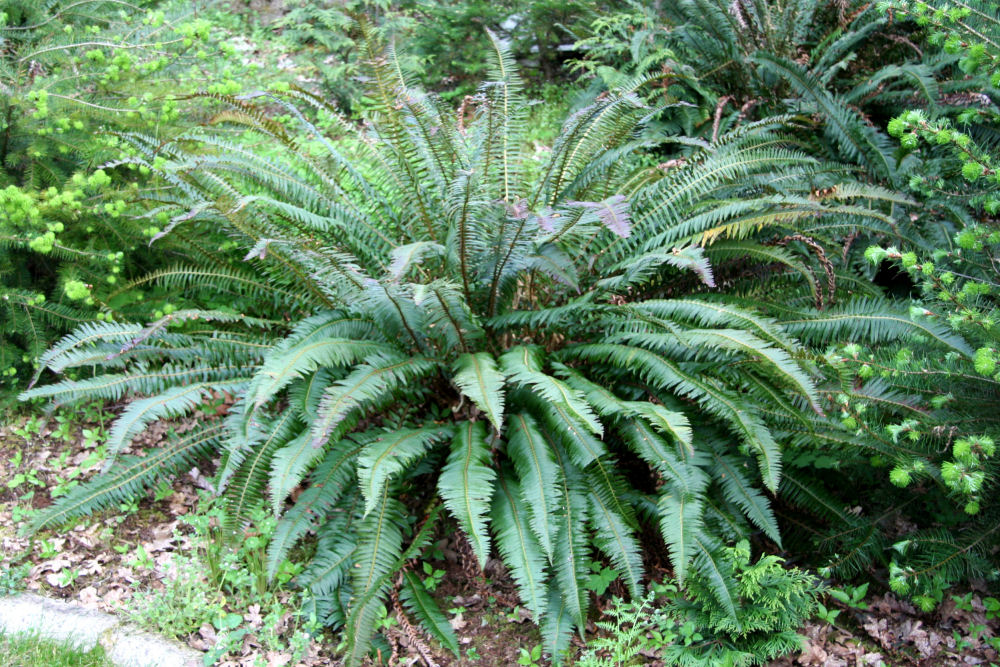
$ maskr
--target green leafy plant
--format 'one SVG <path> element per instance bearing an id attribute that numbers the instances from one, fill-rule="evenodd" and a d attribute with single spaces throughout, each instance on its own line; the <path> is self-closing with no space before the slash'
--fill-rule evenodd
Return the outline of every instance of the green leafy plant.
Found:
<path id="1" fill-rule="evenodd" d="M 911 287 L 902 300 L 914 318 L 947 333 L 955 344 L 943 346 L 939 337 L 919 335 L 901 344 L 879 345 L 862 338 L 829 352 L 841 369 L 840 420 L 856 446 L 846 447 L 835 468 L 786 474 L 787 497 L 831 524 L 829 530 L 814 531 L 811 543 L 830 559 L 825 573 L 847 578 L 878 565 L 886 569 L 891 587 L 928 611 L 940 603 L 951 586 L 972 576 L 995 580 L 1000 574 L 997 556 L 999 509 L 994 497 L 998 474 L 995 440 L 1000 437 L 996 417 L 996 313 L 997 184 L 991 163 L 999 119 L 987 93 L 976 92 L 943 104 L 905 110 L 888 123 L 888 133 L 899 138 L 899 151 L 922 166 L 908 181 L 918 205 L 911 214 L 918 228 L 938 230 L 917 243 L 913 238 L 866 248 L 865 256 L 873 265 L 892 266 Z M 955 79 L 993 94 L 990 63 L 996 62 L 997 48 L 978 36 L 996 33 L 997 21 L 975 4 L 929 6 L 919 3 L 884 3 L 880 9 L 899 20 L 909 15 L 927 42 L 928 58 L 940 57 Z M 892 516 L 902 517 L 905 529 L 890 528 L 885 522 Z M 853 486 L 850 494 L 837 491 L 847 478 Z M 877 494 L 857 493 L 857 489 L 879 489 Z M 853 514 L 844 511 L 845 505 L 862 508 Z"/>
<path id="2" fill-rule="evenodd" d="M 715 575 L 733 577 L 740 593 L 736 615 L 720 608 L 711 590 L 714 585 L 701 573 L 690 575 L 683 596 L 674 585 L 662 584 L 645 598 L 627 605 L 621 602 L 609 611 L 610 620 L 597 623 L 610 635 L 594 640 L 576 664 L 585 667 L 623 666 L 641 664 L 653 654 L 670 665 L 750 665 L 761 664 L 801 648 L 802 640 L 795 632 L 815 611 L 821 589 L 815 577 L 799 570 L 785 568 L 780 558 L 765 555 L 752 564 L 749 544 L 744 541 L 726 551 L 725 570 Z"/>
<path id="3" fill-rule="evenodd" d="M 31 562 L 24 562 L 4 568 L 0 575 L 0 597 L 4 597 L 14 595 L 22 591 L 25 587 L 27 578 L 32 567 Z"/>
<path id="4" fill-rule="evenodd" d="M 833 598 L 850 608 L 859 609 L 866 609 L 868 605 L 864 603 L 864 599 L 867 594 L 869 585 L 867 582 L 857 586 L 847 586 L 842 589 L 829 589 L 828 594 Z"/>
<path id="5" fill-rule="evenodd" d="M 517 664 L 526 667 L 538 667 L 542 649 L 541 645 L 536 645 L 530 650 L 523 648 L 519 649 L 519 654 Z"/>
<path id="6" fill-rule="evenodd" d="M 228 653 L 241 654 L 245 637 L 249 635 L 266 651 L 289 651 L 293 659 L 302 655 L 310 642 L 310 631 L 315 629 L 308 617 L 294 606 L 297 602 L 286 589 L 291 579 L 300 569 L 286 562 L 281 564 L 275 581 L 271 583 L 260 576 L 262 548 L 268 535 L 250 531 L 235 549 L 221 549 L 216 528 L 222 514 L 204 499 L 197 510 L 181 521 L 192 533 L 190 537 L 192 548 L 188 553 L 176 553 L 163 579 L 164 588 L 134 596 L 129 603 L 128 617 L 140 626 L 174 637 L 184 638 L 194 635 L 207 622 L 216 630 L 216 642 L 204 656 L 204 665 L 215 664 Z M 152 568 L 154 564 L 139 546 L 134 566 Z M 273 530 L 275 522 L 259 516 L 261 530 Z"/>
<path id="7" fill-rule="evenodd" d="M 836 198 L 810 199 L 809 174 L 839 174 L 799 151 L 779 132 L 784 119 L 748 124 L 694 150 L 676 168 L 651 168 L 634 156 L 649 109 L 636 93 L 642 78 L 570 115 L 542 169 L 524 167 L 525 100 L 513 60 L 494 35 L 491 77 L 458 113 L 411 85 L 395 58 L 368 31 L 369 109 L 359 126 L 307 91 L 233 98 L 213 122 L 243 129 L 280 149 L 253 150 L 206 131 L 166 143 L 132 134 L 136 164 L 156 172 L 161 185 L 146 195 L 174 215 L 163 235 L 209 221 L 239 240 L 256 273 L 251 294 L 294 320 L 292 324 L 223 310 L 178 310 L 150 324 L 95 323 L 82 326 L 47 353 L 43 361 L 53 372 L 98 365 L 106 374 L 33 388 L 21 396 L 60 403 L 138 394 L 108 431 L 106 474 L 71 491 L 34 521 L 35 530 L 108 506 L 214 452 L 223 457 L 219 475 L 230 534 L 239 535 L 262 499 L 279 519 L 267 551 L 267 575 L 273 578 L 297 541 L 316 530 L 315 555 L 297 580 L 321 599 L 323 620 L 343 627 L 348 665 L 360 664 L 401 571 L 422 553 L 445 510 L 465 536 L 480 567 L 495 551 L 509 568 L 524 605 L 543 630 L 544 650 L 556 662 L 588 618 L 590 563 L 598 553 L 634 597 L 643 595 L 640 527 L 657 527 L 680 583 L 700 575 L 698 596 L 708 596 L 742 628 L 739 582 L 731 575 L 724 543 L 756 532 L 781 543 L 769 496 L 782 482 L 782 440 L 792 429 L 825 433 L 814 365 L 789 329 L 760 311 L 774 285 L 795 286 L 781 298 L 803 305 L 797 330 L 818 339 L 859 321 L 888 340 L 907 335 L 916 325 L 906 317 L 880 316 L 870 304 L 852 305 L 833 319 L 811 306 L 825 299 L 803 251 L 762 243 L 760 229 L 795 233 L 800 221 L 839 228 L 882 220 L 895 195 L 846 180 Z M 226 406 L 142 458 L 117 454 L 150 423 L 190 413 L 222 396 Z M 447 647 L 451 629 L 417 577 L 403 576 L 401 605 Z M 300 122 L 308 142 L 290 134 L 257 104 L 279 105 Z M 744 279 L 748 266 L 765 267 L 778 283 Z M 717 284 L 741 284 L 739 296 L 709 293 Z M 212 284 L 227 288 L 239 280 L 216 272 Z"/>

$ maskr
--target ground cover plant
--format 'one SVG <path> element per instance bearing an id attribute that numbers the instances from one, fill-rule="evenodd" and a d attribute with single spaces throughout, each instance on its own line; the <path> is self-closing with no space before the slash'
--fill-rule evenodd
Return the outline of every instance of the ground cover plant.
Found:
<path id="1" fill-rule="evenodd" d="M 76 176 L 89 219 L 106 209 L 152 242 L 137 255 L 103 255 L 125 274 L 97 290 L 69 251 L 42 281 L 20 270 L 36 310 L 59 287 L 99 313 L 40 355 L 23 400 L 60 407 L 107 400 L 119 412 L 102 437 L 102 473 L 21 514 L 31 532 L 57 531 L 90 514 L 132 504 L 193 469 L 211 471 L 217 503 L 184 546 L 153 604 L 131 610 L 148 627 L 194 639 L 212 660 L 235 659 L 246 646 L 294 638 L 301 657 L 321 625 L 336 631 L 345 664 L 379 663 L 405 646 L 423 661 L 473 659 L 458 641 L 464 605 L 439 592 L 445 569 L 460 570 L 485 598 L 516 604 L 541 633 L 518 648 L 520 665 L 572 662 L 592 620 L 609 610 L 604 637 L 581 655 L 584 665 L 657 659 L 669 664 L 758 664 L 802 648 L 801 661 L 826 659 L 794 633 L 815 612 L 826 626 L 805 625 L 810 642 L 844 623 L 893 655 L 901 644 L 861 612 L 876 608 L 912 624 L 922 610 L 958 624 L 950 646 L 989 659 L 989 587 L 998 579 L 995 432 L 991 397 L 995 377 L 996 25 L 985 6 L 691 0 L 663 6 L 588 4 L 571 22 L 563 4 L 512 5 L 469 37 L 477 4 L 293 6 L 276 25 L 310 60 L 295 80 L 254 87 L 225 74 L 185 100 L 192 112 L 171 115 L 169 132 L 124 115 L 99 171 Z M 65 197 L 49 201 L 28 181 L 9 189 L 8 223 L 53 226 L 10 254 L 23 266 L 52 239 Z M 935 660 L 943 641 L 927 635 L 899 654 Z M 19 462 L 10 482 L 31 493 L 47 483 Z M 177 35 L 186 49 L 215 28 L 200 18 Z M 446 53 L 430 54 L 421 38 L 437 31 L 460 43 Z M 83 228 L 74 249 L 117 243 Z M 576 38 L 570 68 L 559 68 L 571 49 L 554 49 L 564 34 Z M 262 22 L 240 49 L 271 38 Z M 835 581 L 832 590 L 778 556 Z M 459 555 L 441 569 L 443 549 Z M 39 146 L 41 163 L 57 144 Z"/>

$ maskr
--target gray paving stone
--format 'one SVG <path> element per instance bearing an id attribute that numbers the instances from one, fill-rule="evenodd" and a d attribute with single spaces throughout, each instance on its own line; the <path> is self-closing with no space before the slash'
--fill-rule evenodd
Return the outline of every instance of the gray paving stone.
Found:
<path id="1" fill-rule="evenodd" d="M 33 594 L 25 594 L 14 597 L 0 598 L 0 630 L 10 634 L 28 633 L 67 644 L 84 651 L 90 650 L 96 646 L 104 633 L 108 633 L 119 625 L 119 621 L 111 615 L 86 609 L 70 603 L 49 599 Z"/>
<path id="2" fill-rule="evenodd" d="M 87 609 L 73 603 L 48 599 L 34 594 L 25 594 L 13 597 L 0 598 L 0 631 L 9 634 L 27 633 L 66 644 L 83 651 L 89 651 L 100 643 L 111 662 L 118 667 L 200 667 L 202 654 L 186 646 L 123 624 L 112 615 Z"/>
<path id="3" fill-rule="evenodd" d="M 101 643 L 110 660 L 118 667 L 202 667 L 201 653 L 180 644 L 126 625 L 113 630 L 103 637 Z"/>

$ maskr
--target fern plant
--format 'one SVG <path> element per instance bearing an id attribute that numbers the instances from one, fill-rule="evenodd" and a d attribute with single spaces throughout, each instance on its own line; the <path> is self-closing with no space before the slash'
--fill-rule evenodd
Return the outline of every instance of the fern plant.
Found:
<path id="1" fill-rule="evenodd" d="M 649 91 L 670 101 L 694 103 L 669 109 L 660 120 L 665 128 L 708 139 L 747 120 L 785 113 L 795 115 L 796 135 L 813 154 L 864 168 L 867 177 L 898 188 L 916 166 L 912 160 L 902 162 L 885 130 L 885 123 L 903 105 L 917 103 L 934 109 L 976 91 L 976 83 L 951 77 L 952 59 L 913 48 L 908 27 L 895 23 L 869 3 L 814 0 L 779 2 L 684 0 L 662 5 L 659 17 L 651 18 L 647 7 L 621 16 L 633 40 L 628 49 L 600 48 L 607 39 L 616 44 L 620 25 L 603 18 L 592 23 L 593 36 L 578 43 L 585 56 L 577 65 L 610 83 L 626 73 L 648 73 L 658 77 L 658 86 Z"/>
<path id="2" fill-rule="evenodd" d="M 762 664 L 800 649 L 803 642 L 796 630 L 815 613 L 817 598 L 822 589 L 814 577 L 796 568 L 785 568 L 781 559 L 775 556 L 764 556 L 752 564 L 749 542 L 741 541 L 734 547 L 725 549 L 726 575 L 736 580 L 740 595 L 736 618 L 718 608 L 716 599 L 709 592 L 712 586 L 700 573 L 690 577 L 685 595 L 669 582 L 657 583 L 645 598 L 627 605 L 620 601 L 608 611 L 609 620 L 597 622 L 598 626 L 611 634 L 593 641 L 575 664 L 581 667 L 615 667 L 642 664 L 645 658 L 655 656 L 665 664 L 692 667 L 723 665 L 737 667 Z"/>
<path id="3" fill-rule="evenodd" d="M 830 169 L 797 150 L 780 132 L 781 121 L 748 124 L 695 151 L 677 169 L 640 169 L 641 127 L 652 111 L 636 95 L 642 79 L 571 114 L 540 169 L 522 150 L 526 101 L 511 58 L 494 36 L 491 79 L 457 112 L 410 85 L 391 51 L 367 39 L 371 109 L 359 126 L 306 91 L 224 98 L 232 106 L 213 120 L 279 147 L 266 152 L 207 129 L 166 144 L 135 134 L 136 164 L 156 171 L 163 182 L 146 196 L 172 219 L 161 234 L 175 234 L 192 224 L 215 223 L 243 247 L 256 275 L 253 294 L 281 318 L 200 310 L 177 311 L 150 324 L 85 324 L 45 354 L 44 365 L 57 374 L 100 367 L 102 374 L 32 388 L 21 396 L 64 403 L 97 397 L 135 396 L 109 433 L 107 472 L 40 514 L 32 527 L 41 529 L 102 508 L 182 466 L 200 451 L 222 455 L 218 479 L 234 529 L 263 498 L 280 518 L 269 552 L 272 572 L 301 538 L 315 531 L 317 550 L 299 582 L 314 592 L 328 622 L 344 625 L 348 665 L 362 662 L 386 597 L 399 586 L 401 604 L 447 647 L 457 645 L 444 617 L 407 568 L 444 515 L 457 524 L 481 567 L 496 552 L 510 571 L 525 606 L 542 628 L 548 653 L 558 663 L 574 630 L 583 632 L 590 602 L 584 583 L 596 558 L 612 566 L 633 597 L 644 588 L 640 527 L 656 526 L 680 583 L 695 574 L 735 629 L 740 624 L 738 583 L 726 573 L 724 542 L 756 533 L 781 543 L 769 496 L 780 487 L 783 426 L 820 423 L 816 370 L 793 335 L 754 306 L 775 284 L 747 278 L 747 267 L 766 267 L 766 276 L 813 276 L 809 254 L 759 242 L 759 230 L 793 232 L 803 221 L 883 225 L 886 194 L 855 183 L 824 201 L 809 197 L 809 179 Z M 209 396 L 231 396 L 229 413 L 139 459 L 117 456 L 151 422 L 188 413 Z M 813 279 L 785 280 L 787 301 L 814 304 L 824 288 Z M 299 120 L 306 136 L 298 140 L 257 105 L 280 105 Z M 190 269 L 187 280 L 236 290 L 236 277 Z M 737 299 L 714 291 L 717 284 L 743 286 Z"/>

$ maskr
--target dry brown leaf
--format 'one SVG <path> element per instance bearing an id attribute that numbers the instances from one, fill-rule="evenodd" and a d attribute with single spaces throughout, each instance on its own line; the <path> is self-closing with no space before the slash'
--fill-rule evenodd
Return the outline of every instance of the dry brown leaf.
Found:
<path id="1" fill-rule="evenodd" d="M 100 600 L 97 589 L 92 586 L 88 586 L 79 591 L 78 596 L 77 596 L 84 607 L 91 609 L 97 609 L 99 605 Z"/>
<path id="2" fill-rule="evenodd" d="M 450 619 L 449 622 L 451 626 L 454 630 L 459 631 L 463 629 L 468 623 L 468 622 L 463 619 L 463 614 L 460 612 Z"/>

